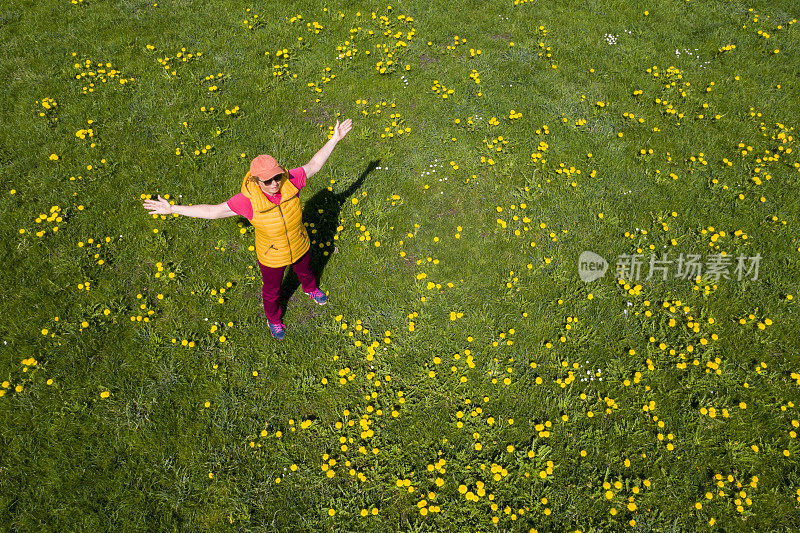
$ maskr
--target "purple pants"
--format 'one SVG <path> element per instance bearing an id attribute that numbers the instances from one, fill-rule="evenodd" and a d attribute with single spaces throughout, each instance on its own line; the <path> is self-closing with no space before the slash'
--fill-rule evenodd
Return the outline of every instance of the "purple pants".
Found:
<path id="1" fill-rule="evenodd" d="M 279 267 L 269 267 L 265 266 L 259 262 L 259 266 L 261 270 L 263 282 L 262 294 L 265 314 L 270 323 L 275 324 L 281 324 L 280 307 L 278 303 L 280 293 L 280 289 L 284 274 L 285 266 Z M 302 257 L 292 264 L 294 270 L 301 283 L 303 291 L 307 293 L 312 292 L 318 288 L 316 281 L 310 266 L 310 249 Z"/>

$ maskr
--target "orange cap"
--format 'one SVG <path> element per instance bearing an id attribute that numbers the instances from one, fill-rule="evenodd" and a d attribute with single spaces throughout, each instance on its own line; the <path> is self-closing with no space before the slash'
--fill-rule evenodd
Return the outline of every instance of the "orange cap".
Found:
<path id="1" fill-rule="evenodd" d="M 250 172 L 252 176 L 264 179 L 269 179 L 284 172 L 283 168 L 279 166 L 278 162 L 271 156 L 266 154 L 262 154 L 253 159 L 250 166 Z"/>

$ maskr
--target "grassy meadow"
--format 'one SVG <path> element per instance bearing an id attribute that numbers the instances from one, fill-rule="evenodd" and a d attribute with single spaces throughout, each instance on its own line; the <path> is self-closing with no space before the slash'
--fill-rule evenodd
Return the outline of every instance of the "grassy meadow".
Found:
<path id="1" fill-rule="evenodd" d="M 0 255 L 0 531 L 788 531 L 800 525 L 800 311 L 800 162 L 797 125 L 800 114 L 800 5 L 790 0 L 533 1 L 357 3 L 142 0 L 11 0 L 0 7 L 1 91 L 0 96 Z M 321 308 L 308 298 L 289 269 L 284 283 L 286 339 L 272 339 L 264 316 L 252 226 L 242 217 L 211 220 L 147 214 L 141 202 L 159 194 L 178 204 L 218 204 L 238 193 L 252 157 L 268 152 L 289 169 L 303 165 L 325 144 L 338 118 L 354 127 L 300 194 L 312 243 L 312 263 L 330 302 Z M 588 250 L 608 261 L 605 276 L 583 282 L 578 258 Z M 641 272 L 623 268 L 633 255 L 641 261 Z"/>

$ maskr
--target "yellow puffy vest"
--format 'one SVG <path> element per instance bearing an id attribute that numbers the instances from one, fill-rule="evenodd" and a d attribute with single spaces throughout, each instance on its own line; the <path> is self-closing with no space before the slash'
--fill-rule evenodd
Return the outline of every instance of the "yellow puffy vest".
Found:
<path id="1" fill-rule="evenodd" d="M 280 267 L 294 263 L 310 249 L 310 240 L 302 219 L 301 203 L 298 194 L 299 190 L 289 180 L 288 172 L 284 172 L 280 190 L 281 197 L 280 204 L 276 205 L 269 200 L 257 184 L 250 181 L 251 173 L 247 171 L 240 192 L 250 200 L 253 210 L 253 218 L 251 222 L 255 229 L 255 243 L 257 258 L 260 263 L 268 267 Z"/>

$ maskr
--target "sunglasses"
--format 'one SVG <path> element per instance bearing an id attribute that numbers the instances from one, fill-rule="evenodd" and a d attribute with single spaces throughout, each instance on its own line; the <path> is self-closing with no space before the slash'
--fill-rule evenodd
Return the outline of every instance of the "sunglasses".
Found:
<path id="1" fill-rule="evenodd" d="M 268 180 L 256 180 L 260 183 L 266 186 L 269 186 L 274 183 L 280 183 L 280 182 L 282 178 L 282 174 L 280 174 Z"/>

